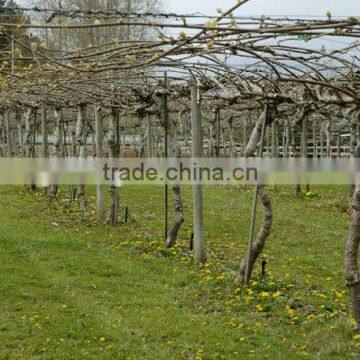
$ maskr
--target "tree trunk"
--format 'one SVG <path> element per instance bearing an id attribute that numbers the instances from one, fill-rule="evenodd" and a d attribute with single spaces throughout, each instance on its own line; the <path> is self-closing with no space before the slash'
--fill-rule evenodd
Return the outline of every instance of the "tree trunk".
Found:
<path id="1" fill-rule="evenodd" d="M 261 115 L 256 123 L 254 127 L 248 143 L 244 151 L 244 157 L 250 157 L 254 156 L 255 153 L 259 143 L 261 134 L 262 126 L 264 120 L 264 116 L 266 116 L 266 111 L 263 111 Z"/>
<path id="2" fill-rule="evenodd" d="M 174 202 L 175 214 L 175 222 L 172 228 L 172 229 L 168 235 L 167 240 L 165 244 L 165 249 L 168 249 L 174 246 L 176 242 L 180 228 L 184 221 L 184 215 L 182 198 L 181 193 L 181 189 L 180 185 L 173 185 Z"/>
<path id="3" fill-rule="evenodd" d="M 240 269 L 237 280 L 237 284 L 242 284 L 245 280 L 249 280 L 253 271 L 254 266 L 264 247 L 267 239 L 271 232 L 273 220 L 273 213 L 270 196 L 265 186 L 261 185 L 256 185 L 255 196 L 259 196 L 264 210 L 264 215 L 262 221 L 260 230 L 254 243 L 252 240 L 252 234 L 249 243 L 249 247 L 247 255 L 243 259 L 240 265 Z M 245 151 L 248 157 L 254 157 L 256 153 L 258 143 L 260 140 L 260 144 L 258 154 L 261 158 L 266 127 L 266 124 L 272 123 L 271 119 L 269 119 L 268 105 L 265 105 L 264 110 L 254 129 L 251 137 Z M 256 206 L 253 209 L 253 221 L 255 221 L 256 213 Z M 256 204 L 256 198 L 254 198 L 254 203 Z M 252 232 L 254 223 L 252 222 Z"/>
<path id="4" fill-rule="evenodd" d="M 360 329 L 360 274 L 358 260 L 360 240 L 360 185 L 355 186 L 350 209 L 350 231 L 346 247 L 345 260 L 345 275 L 347 282 L 347 286 L 349 287 L 351 295 L 352 305 L 354 319 L 356 323 L 357 329 Z"/>
<path id="5" fill-rule="evenodd" d="M 178 234 L 181 227 L 184 221 L 184 216 L 183 203 L 181 193 L 181 189 L 180 184 L 174 184 L 172 189 L 173 191 L 174 199 L 175 221 L 173 226 L 170 232 L 168 232 L 165 243 L 164 248 L 168 249 L 174 246 L 177 240 Z M 169 130 L 170 137 L 169 140 L 169 150 L 171 157 L 181 158 L 182 153 L 182 149 L 176 140 L 176 124 L 172 122 L 172 126 Z M 182 129 L 179 130 L 182 132 Z"/>
<path id="6" fill-rule="evenodd" d="M 264 211 L 264 215 L 262 221 L 261 228 L 253 245 L 250 252 L 249 261 L 249 273 L 251 274 L 253 270 L 255 264 L 257 260 L 261 254 L 265 245 L 267 239 L 271 232 L 273 220 L 273 213 L 270 196 L 267 191 L 265 186 L 259 186 L 259 197 L 263 206 Z M 237 281 L 240 285 L 244 282 L 245 278 L 247 257 L 244 257 L 241 263 L 240 268 L 239 276 Z"/>

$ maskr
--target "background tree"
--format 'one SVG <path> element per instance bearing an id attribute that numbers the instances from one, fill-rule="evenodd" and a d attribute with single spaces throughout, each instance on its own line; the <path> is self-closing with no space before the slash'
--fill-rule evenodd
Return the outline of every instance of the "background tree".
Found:
<path id="1" fill-rule="evenodd" d="M 118 17 L 105 17 L 97 16 L 92 19 L 79 17 L 75 18 L 45 14 L 41 17 L 49 22 L 49 20 L 53 23 L 64 24 L 64 28 L 55 30 L 47 30 L 42 32 L 42 36 L 47 45 L 60 50 L 68 51 L 82 49 L 90 47 L 100 43 L 107 44 L 117 41 L 123 41 L 129 39 L 146 39 L 151 37 L 155 33 L 151 29 L 144 27 L 115 27 L 95 28 L 78 30 L 74 32 L 66 28 L 66 24 L 82 24 L 92 22 L 90 21 L 105 23 L 115 22 Z M 155 0 L 33 0 L 33 4 L 42 7 L 70 10 L 97 11 L 101 10 L 110 11 L 114 10 L 124 12 L 157 12 L 161 7 L 161 1 Z"/>
<path id="2" fill-rule="evenodd" d="M 34 44 L 38 42 L 37 35 L 23 29 L 14 28 L 4 30 L 0 30 L 0 47 L 2 68 L 6 70 L 10 67 L 12 63 L 17 66 L 20 65 L 27 65 L 32 61 L 28 59 L 33 56 L 31 48 Z M 30 22 L 29 20 L 14 0 L 0 0 L 0 21 L 3 23 L 13 23 L 17 24 Z"/>

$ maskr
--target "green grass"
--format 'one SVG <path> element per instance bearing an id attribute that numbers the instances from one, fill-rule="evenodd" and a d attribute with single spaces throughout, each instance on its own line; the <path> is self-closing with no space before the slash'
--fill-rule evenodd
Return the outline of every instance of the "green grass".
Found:
<path id="1" fill-rule="evenodd" d="M 265 256 L 268 262 L 268 275 L 264 280 L 259 277 L 259 266 L 255 270 L 255 280 L 249 288 L 235 288 L 234 274 L 245 251 L 248 235 L 252 189 L 205 188 L 205 219 L 208 262 L 205 267 L 197 267 L 187 249 L 191 230 L 191 188 L 184 188 L 186 222 L 181 232 L 178 247 L 170 251 L 162 251 L 162 209 L 163 190 L 159 187 L 126 187 L 121 190 L 122 211 L 128 204 L 133 221 L 114 229 L 95 223 L 92 212 L 80 213 L 75 204 L 69 205 L 64 188 L 64 199 L 52 204 L 42 197 L 41 193 L 31 193 L 28 189 L 7 187 L 0 189 L 0 358 L 100 359 L 226 359 L 253 358 L 257 359 L 338 358 L 359 357 L 360 341 L 355 339 L 349 319 L 348 299 L 343 276 L 343 257 L 348 225 L 347 188 L 317 188 L 318 198 L 295 198 L 292 189 L 286 188 L 272 194 L 275 216 L 273 233 L 268 240 Z"/>

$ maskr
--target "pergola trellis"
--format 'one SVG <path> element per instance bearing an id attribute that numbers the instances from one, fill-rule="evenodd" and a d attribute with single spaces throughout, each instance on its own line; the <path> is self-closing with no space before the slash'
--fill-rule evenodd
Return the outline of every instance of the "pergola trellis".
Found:
<path id="1" fill-rule="evenodd" d="M 198 24 L 193 21 L 207 16 L 158 13 L 146 13 L 27 8 L 22 11 L 49 14 L 44 23 L 0 24 L 1 34 L 13 43 L 12 52 L 1 54 L 1 85 L 0 102 L 4 128 L 3 155 L 11 156 L 15 154 L 11 128 L 17 126 L 24 127 L 23 139 L 17 140 L 23 143 L 22 155 L 35 156 L 33 133 L 37 110 L 41 108 L 42 157 L 48 157 L 49 109 L 53 109 L 53 125 L 55 152 L 57 157 L 65 157 L 64 125 L 73 132 L 72 156 L 87 156 L 86 150 L 88 133 L 93 133 L 97 156 L 102 157 L 103 111 L 109 116 L 107 143 L 110 157 L 120 156 L 119 120 L 130 116 L 139 125 L 146 124 L 149 132 L 149 117 L 155 115 L 159 119 L 155 126 L 164 128 L 164 154 L 169 156 L 169 137 L 174 120 L 181 131 L 185 143 L 189 144 L 189 129 L 184 123 L 184 119 L 191 110 L 193 156 L 205 156 L 201 140 L 201 131 L 207 126 L 208 156 L 219 156 L 222 126 L 229 132 L 231 156 L 263 156 L 267 129 L 271 129 L 271 157 L 279 157 L 280 125 L 283 129 L 282 156 L 308 157 L 308 131 L 311 118 L 313 127 L 313 157 L 323 156 L 323 137 L 320 148 L 316 145 L 316 128 L 323 123 L 320 136 L 326 137 L 326 155 L 331 156 L 331 126 L 339 127 L 339 119 L 344 119 L 346 129 L 351 133 L 350 152 L 354 158 L 360 155 L 359 129 L 360 99 L 359 93 L 360 83 L 359 56 L 360 18 L 332 18 L 330 13 L 322 20 L 235 16 L 234 12 L 250 0 L 241 0 L 229 10 L 207 18 L 205 23 Z M 116 39 L 84 48 L 68 51 L 44 47 L 37 42 L 28 44 L 12 34 L 12 29 L 37 30 L 45 29 L 72 32 L 87 29 L 105 29 L 110 27 L 148 27 L 156 36 L 146 39 Z M 346 257 L 346 277 L 352 292 L 355 318 L 360 328 L 360 274 L 357 261 L 360 239 L 360 187 L 356 186 L 354 191 L 351 228 Z M 254 209 L 259 194 L 265 212 L 260 232 L 254 242 L 254 211 L 248 253 L 241 265 L 239 281 L 247 281 L 270 233 L 273 216 L 269 194 L 264 186 L 258 186 L 254 198 Z M 194 240 L 196 257 L 200 262 L 205 260 L 202 226 L 201 189 L 195 185 L 194 194 L 195 213 Z M 177 216 L 174 232 L 170 234 L 166 246 L 172 246 L 183 219 L 180 188 L 174 187 Z M 116 224 L 118 201 L 117 189 L 112 186 L 111 224 Z M 101 220 L 104 216 L 102 186 L 98 186 L 98 215 Z M 241 127 L 243 133 L 241 150 L 234 145 L 235 131 Z M 337 44 L 331 51 L 319 46 L 325 39 Z M 86 109 L 93 109 L 94 123 L 87 121 Z M 151 136 L 147 137 L 148 156 L 153 154 Z M 78 18 L 90 19 L 87 24 L 79 24 L 71 21 Z M 69 18 L 69 22 L 53 23 L 56 17 Z M 56 195 L 57 186 L 53 186 L 49 194 L 53 199 Z M 15 49 L 25 49 L 29 55 L 24 56 Z M 169 34 L 169 30 L 176 31 L 177 36 Z M 84 187 L 78 193 L 84 198 Z M 166 225 L 166 237 L 170 233 Z"/>

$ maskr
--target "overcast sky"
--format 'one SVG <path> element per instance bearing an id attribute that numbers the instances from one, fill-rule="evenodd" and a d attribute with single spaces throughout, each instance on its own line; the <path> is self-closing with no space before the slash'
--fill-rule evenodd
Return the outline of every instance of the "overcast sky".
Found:
<path id="1" fill-rule="evenodd" d="M 329 10 L 335 16 L 360 16 L 360 0 L 250 0 L 247 4 L 243 5 L 237 12 L 238 15 L 325 15 Z M 215 13 L 218 8 L 225 10 L 231 8 L 238 0 L 165 0 L 167 11 L 182 13 L 186 13 L 201 12 L 209 14 Z"/>

